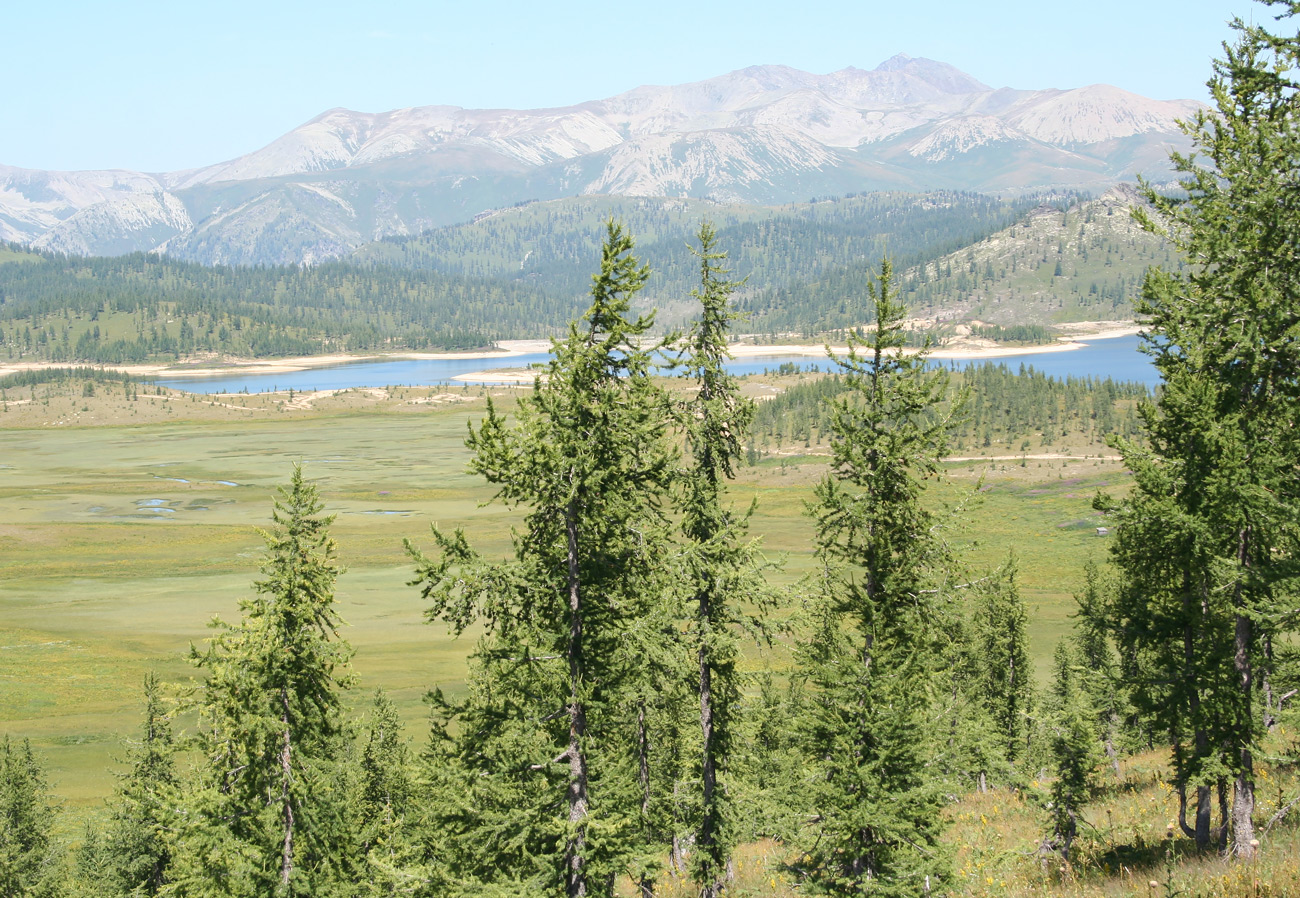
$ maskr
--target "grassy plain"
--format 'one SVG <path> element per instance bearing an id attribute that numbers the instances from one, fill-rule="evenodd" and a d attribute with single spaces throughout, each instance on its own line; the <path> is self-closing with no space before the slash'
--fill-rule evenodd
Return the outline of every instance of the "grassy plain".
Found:
<path id="1" fill-rule="evenodd" d="M 142 387 L 134 400 L 122 385 L 96 385 L 91 396 L 77 384 L 7 391 L 0 421 L 0 731 L 31 739 L 47 760 L 56 792 L 75 806 L 94 805 L 112 789 L 107 769 L 136 722 L 139 684 L 149 668 L 176 683 L 190 676 L 185 651 L 203 639 L 212 615 L 234 618 L 239 598 L 251 592 L 275 489 L 299 462 L 337 518 L 333 530 L 346 571 L 337 595 L 355 648 L 358 704 L 377 686 L 391 692 L 415 735 L 422 727 L 422 695 L 432 685 L 457 690 L 473 637 L 452 640 L 442 626 L 425 624 L 402 540 L 428 543 L 428 525 L 465 526 L 476 547 L 504 555 L 517 513 L 489 501 L 491 489 L 466 472 L 465 423 L 483 414 L 484 388 L 355 390 L 334 394 L 271 394 L 206 397 Z M 982 490 L 953 538 L 974 568 L 998 563 L 1015 550 L 1023 593 L 1032 608 L 1031 647 L 1044 672 L 1056 640 L 1065 630 L 1085 559 L 1105 556 L 1089 501 L 1098 487 L 1122 487 L 1124 476 L 1115 463 L 1081 456 L 1102 447 L 1073 447 L 1073 458 L 954 462 L 935 499 L 955 504 Z M 772 557 L 785 561 L 774 577 L 789 590 L 789 608 L 797 606 L 797 580 L 809 568 L 811 527 L 802 510 L 825 466 L 823 446 L 770 456 L 740 474 L 735 501 L 759 500 L 753 528 Z M 787 653 L 779 649 L 750 663 L 781 665 Z M 491 388 L 508 409 L 513 400 L 510 388 Z"/>

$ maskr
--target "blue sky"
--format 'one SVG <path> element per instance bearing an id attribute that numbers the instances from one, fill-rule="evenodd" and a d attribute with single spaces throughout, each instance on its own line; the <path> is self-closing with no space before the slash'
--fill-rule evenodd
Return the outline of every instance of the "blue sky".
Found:
<path id="1" fill-rule="evenodd" d="M 158 171 L 197 167 L 252 151 L 332 106 L 375 111 L 417 105 L 528 108 L 565 105 L 611 95 L 642 84 L 670 84 L 698 80 L 750 65 L 777 63 L 824 74 L 850 65 L 869 69 L 898 52 L 949 62 L 993 87 L 1068 88 L 1103 82 L 1156 98 L 1205 98 L 1204 82 L 1233 15 L 1268 20 L 1269 8 L 1246 0 L 1078 0 L 1072 3 L 1019 0 L 889 0 L 705 2 L 505 2 L 462 0 L 318 2 L 60 2 L 9 3 L 0 21 L 0 164 L 47 169 L 125 168 Z"/>

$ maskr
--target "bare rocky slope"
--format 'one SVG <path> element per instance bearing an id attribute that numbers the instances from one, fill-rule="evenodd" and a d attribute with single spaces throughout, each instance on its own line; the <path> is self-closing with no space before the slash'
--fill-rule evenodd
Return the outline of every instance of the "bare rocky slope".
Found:
<path id="1" fill-rule="evenodd" d="M 357 246 L 386 236 L 414 234 L 528 200 L 604 194 L 685 197 L 729 203 L 768 204 L 860 191 L 953 189 L 1003 193 L 1052 187 L 1100 189 L 1142 173 L 1162 177 L 1170 147 L 1185 145 L 1176 123 L 1198 108 L 1193 101 L 1157 101 L 1102 84 L 1071 90 L 996 90 L 943 63 L 898 55 L 871 71 L 850 68 L 821 76 L 781 66 L 756 66 L 690 85 L 641 87 L 614 97 L 553 110 L 479 110 L 434 105 L 373 114 L 331 109 L 259 150 L 207 168 L 158 174 L 119 171 L 49 172 L 0 167 L 0 239 L 76 254 L 114 254 L 149 249 L 208 263 L 314 262 L 342 256 Z"/>

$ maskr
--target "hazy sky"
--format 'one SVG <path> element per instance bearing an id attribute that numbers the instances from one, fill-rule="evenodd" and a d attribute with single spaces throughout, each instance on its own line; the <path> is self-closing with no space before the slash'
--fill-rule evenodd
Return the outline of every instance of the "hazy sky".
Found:
<path id="1" fill-rule="evenodd" d="M 0 34 L 0 164 L 46 169 L 125 168 L 158 171 L 196 167 L 248 153 L 332 106 L 373 112 L 414 105 L 530 108 L 563 105 L 609 96 L 642 84 L 673 84 L 703 79 L 750 65 L 778 63 L 821 74 L 850 66 L 870 69 L 897 52 L 947 61 L 993 87 L 1068 88 L 1103 82 L 1159 99 L 1205 98 L 1204 82 L 1234 14 L 1266 21 L 1270 8 L 1244 0 L 997 0 L 858 0 L 797 2 L 669 0 L 658 2 L 516 2 L 423 0 L 207 2 L 70 2 L 15 2 L 6 9 Z"/>

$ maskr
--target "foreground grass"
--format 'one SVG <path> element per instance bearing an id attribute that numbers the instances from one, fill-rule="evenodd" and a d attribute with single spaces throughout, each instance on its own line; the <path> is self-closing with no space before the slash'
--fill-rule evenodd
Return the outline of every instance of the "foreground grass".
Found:
<path id="1" fill-rule="evenodd" d="M 1250 863 L 1233 862 L 1215 852 L 1197 853 L 1192 842 L 1170 828 L 1177 815 L 1177 801 L 1168 785 L 1164 753 L 1150 753 L 1124 759 L 1122 779 L 1106 781 L 1086 811 L 1070 864 L 1039 849 L 1047 828 L 1043 783 L 1024 790 L 1001 789 L 958 796 L 947 810 L 950 825 L 945 838 L 955 854 L 956 887 L 951 894 L 965 898 L 1287 898 L 1300 894 L 1300 830 L 1291 817 L 1260 837 L 1259 855 Z M 731 895 L 741 898 L 792 898 L 806 893 L 797 877 L 798 856 L 787 846 L 767 840 L 742 846 L 737 853 Z M 1257 819 L 1267 821 L 1300 787 L 1295 769 L 1262 766 Z M 690 898 L 699 892 L 687 876 L 669 874 L 657 893 L 664 898 Z M 623 892 L 633 896 L 630 882 Z"/>

